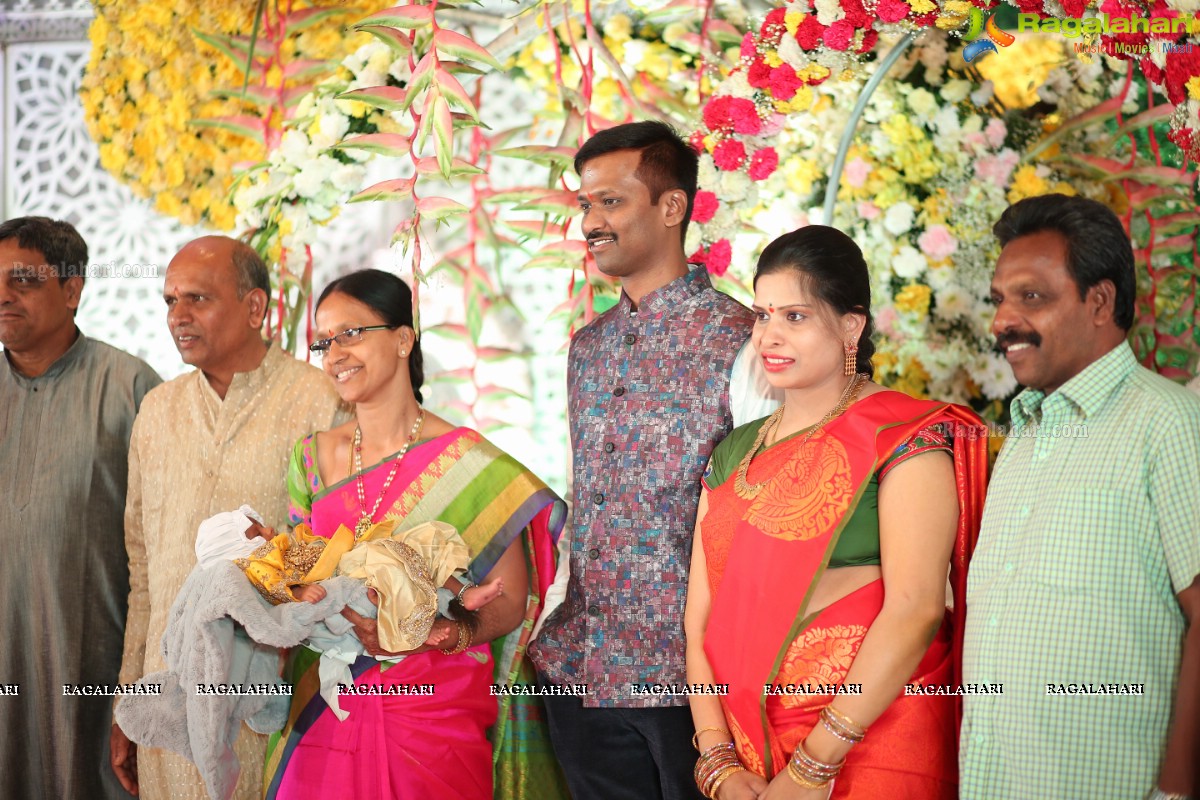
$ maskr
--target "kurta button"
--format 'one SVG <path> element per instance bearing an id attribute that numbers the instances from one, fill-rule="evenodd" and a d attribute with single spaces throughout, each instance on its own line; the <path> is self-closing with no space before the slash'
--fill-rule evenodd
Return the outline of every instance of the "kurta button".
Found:
<path id="1" fill-rule="evenodd" d="M 637 337 L 633 334 L 626 334 L 624 338 L 624 342 L 629 345 L 635 344 Z"/>
<path id="2" fill-rule="evenodd" d="M 592 560 L 598 560 L 600 556 L 600 552 L 598 548 L 593 548 L 589 550 L 588 556 Z"/>
<path id="3" fill-rule="evenodd" d="M 587 609 L 587 613 L 592 617 L 596 617 L 600 616 L 600 610 L 598 606 L 594 605 L 590 605 Z"/>
<path id="4" fill-rule="evenodd" d="M 611 442 L 606 442 L 604 445 L 604 451 L 607 453 L 611 453 L 615 451 L 615 444 Z"/>
<path id="5" fill-rule="evenodd" d="M 625 388 L 623 386 L 619 386 L 613 390 L 613 394 L 615 397 L 619 397 L 623 396 L 625 392 Z"/>
<path id="6" fill-rule="evenodd" d="M 599 505 L 603 503 L 605 498 L 602 493 L 596 492 L 598 493 L 593 494 L 592 499 L 594 504 Z"/>

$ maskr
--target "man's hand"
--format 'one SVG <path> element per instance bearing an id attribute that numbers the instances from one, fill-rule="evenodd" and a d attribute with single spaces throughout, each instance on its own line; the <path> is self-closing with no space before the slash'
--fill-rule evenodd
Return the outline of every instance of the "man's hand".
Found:
<path id="1" fill-rule="evenodd" d="M 137 745 L 126 736 L 115 720 L 112 725 L 110 740 L 110 763 L 115 774 L 126 791 L 135 796 L 139 794 L 137 764 Z"/>

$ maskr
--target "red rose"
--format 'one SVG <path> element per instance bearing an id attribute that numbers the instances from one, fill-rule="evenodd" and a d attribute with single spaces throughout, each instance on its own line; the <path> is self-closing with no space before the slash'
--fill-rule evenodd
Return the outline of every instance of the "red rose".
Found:
<path id="1" fill-rule="evenodd" d="M 747 158 L 744 145 L 741 141 L 734 139 L 727 139 L 716 146 L 713 152 L 714 163 L 719 169 L 727 171 L 734 171 L 740 168 Z"/>
<path id="2" fill-rule="evenodd" d="M 699 224 L 704 224 L 708 222 L 712 219 L 719 207 L 719 202 L 714 192 L 704 190 L 700 190 L 696 194 L 693 205 L 693 210 L 691 220 Z"/>
<path id="3" fill-rule="evenodd" d="M 759 181 L 766 179 L 778 168 L 778 153 L 772 147 L 766 147 L 758 150 L 752 155 L 748 172 L 749 176 L 752 180 Z"/>
<path id="4" fill-rule="evenodd" d="M 869 29 L 864 32 L 862 42 L 858 49 L 858 53 L 866 53 L 872 50 L 878 41 L 879 35 L 877 31 L 873 29 Z"/>

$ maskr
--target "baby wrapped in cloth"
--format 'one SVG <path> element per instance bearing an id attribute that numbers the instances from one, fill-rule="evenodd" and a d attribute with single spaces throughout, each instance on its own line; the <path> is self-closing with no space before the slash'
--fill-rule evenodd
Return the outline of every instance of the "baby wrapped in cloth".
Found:
<path id="1" fill-rule="evenodd" d="M 469 644 L 477 625 L 475 611 L 504 592 L 499 577 L 476 586 L 465 578 L 470 561 L 469 548 L 453 526 L 437 520 L 401 530 L 402 521 L 393 519 L 377 523 L 357 537 L 344 525 L 328 540 L 315 535 L 303 524 L 287 534 L 277 534 L 257 521 L 249 524 L 241 538 L 262 542 L 249 556 L 234 560 L 261 594 L 274 604 L 297 601 L 318 602 L 326 595 L 318 583 L 333 576 L 361 580 L 378 606 L 377 635 L 381 649 L 394 653 L 412 650 L 422 645 L 441 646 L 449 636 L 445 631 L 431 632 L 438 613 L 456 620 L 461 647 Z M 363 651 L 361 643 L 349 630 L 340 635 L 318 628 L 304 644 L 322 653 L 319 669 L 322 696 L 338 719 L 347 718 L 338 701 L 339 686 L 353 684 L 350 666 Z M 403 657 L 381 655 L 376 658 L 391 660 Z"/>

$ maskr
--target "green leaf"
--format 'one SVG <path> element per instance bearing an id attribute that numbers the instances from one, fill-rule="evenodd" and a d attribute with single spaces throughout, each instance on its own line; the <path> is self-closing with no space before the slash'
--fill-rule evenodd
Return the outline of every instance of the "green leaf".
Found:
<path id="1" fill-rule="evenodd" d="M 404 106 L 404 110 L 415 101 L 418 94 L 425 90 L 431 83 L 438 64 L 432 49 L 420 59 L 414 69 L 406 90 L 408 94 L 408 98 Z"/>
<path id="2" fill-rule="evenodd" d="M 388 86 L 378 86 L 359 89 L 341 93 L 335 96 L 335 99 L 358 101 L 383 110 L 397 112 L 407 109 L 409 102 L 406 90 L 398 87 Z"/>
<path id="3" fill-rule="evenodd" d="M 474 103 L 459 81 L 444 69 L 439 66 L 434 69 L 433 81 L 443 98 L 452 102 L 463 110 L 475 120 L 479 121 L 479 115 Z M 447 128 L 451 127 L 448 122 Z"/>
<path id="4" fill-rule="evenodd" d="M 333 145 L 330 149 L 358 149 L 378 155 L 394 157 L 400 157 L 410 153 L 411 143 L 409 137 L 402 134 L 392 133 L 374 133 L 356 136 Z"/>
<path id="5" fill-rule="evenodd" d="M 315 76 L 332 71 L 335 67 L 335 63 L 331 60 L 305 59 L 294 59 L 284 64 L 283 73 L 286 80 L 299 81 L 307 80 Z"/>
<path id="6" fill-rule="evenodd" d="M 360 202 L 380 200 L 389 201 L 403 200 L 411 197 L 416 177 L 400 179 L 391 179 L 376 183 L 352 196 L 347 202 Z"/>
<path id="7" fill-rule="evenodd" d="M 263 133 L 263 119 L 247 115 L 236 115 L 217 118 L 191 120 L 190 124 L 196 127 L 225 130 L 248 138 L 260 143 L 264 142 Z"/>
<path id="8" fill-rule="evenodd" d="M 261 108 L 273 106 L 277 101 L 275 90 L 254 86 L 244 90 L 228 89 L 213 89 L 207 94 L 211 97 L 221 99 L 246 100 Z"/>
<path id="9" fill-rule="evenodd" d="M 472 60 L 486 64 L 496 70 L 501 70 L 502 66 L 496 58 L 489 53 L 486 49 L 469 38 L 452 30 L 445 28 L 440 28 L 434 35 L 431 45 L 443 54 L 462 60 Z"/>
<path id="10" fill-rule="evenodd" d="M 456 323 L 441 323 L 424 329 L 426 333 L 433 333 L 456 341 L 465 342 L 469 342 L 470 338 L 469 333 L 464 325 Z"/>
<path id="11" fill-rule="evenodd" d="M 323 8 L 315 7 L 293 11 L 285 15 L 283 19 L 288 36 L 296 33 L 334 16 L 356 13 L 359 9 L 347 8 Z"/>
<path id="12" fill-rule="evenodd" d="M 419 158 L 415 165 L 419 174 L 441 174 L 447 178 L 452 178 L 467 175 L 484 174 L 484 170 L 460 158 L 453 158 L 448 172 L 443 172 L 437 159 L 432 157 Z"/>
<path id="13" fill-rule="evenodd" d="M 247 57 L 251 50 L 249 40 L 244 37 L 238 37 L 212 34 L 193 28 L 192 33 L 196 38 L 221 52 L 237 65 L 239 69 L 244 70 L 247 62 Z"/>
<path id="14" fill-rule="evenodd" d="M 417 200 L 416 207 L 423 217 L 427 217 L 436 221 L 441 221 L 453 216 L 469 213 L 469 208 L 457 201 L 443 197 L 425 197 Z"/>
<path id="15" fill-rule="evenodd" d="M 409 30 L 425 27 L 431 24 L 434 20 L 433 11 L 427 6 L 414 4 L 394 7 L 377 12 L 366 17 L 350 27 L 359 30 L 374 26 L 385 26 Z"/>
<path id="16" fill-rule="evenodd" d="M 555 147 L 540 145 L 526 145 L 496 150 L 491 153 L 496 156 L 525 160 L 547 167 L 572 168 L 577 148 Z"/>
<path id="17" fill-rule="evenodd" d="M 395 28 L 376 25 L 370 25 L 364 26 L 360 25 L 355 27 L 374 36 L 385 44 L 399 56 L 407 56 L 413 51 L 413 43 L 410 36 Z"/>

